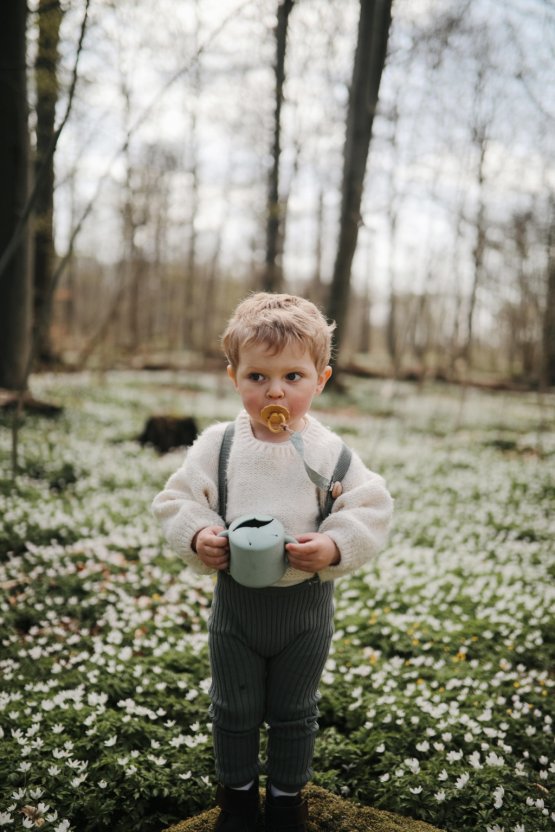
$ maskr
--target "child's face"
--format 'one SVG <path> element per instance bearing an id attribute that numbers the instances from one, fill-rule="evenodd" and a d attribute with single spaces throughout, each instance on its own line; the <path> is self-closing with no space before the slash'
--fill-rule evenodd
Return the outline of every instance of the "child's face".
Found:
<path id="1" fill-rule="evenodd" d="M 289 437 L 287 432 L 272 433 L 260 415 L 261 409 L 270 404 L 278 404 L 287 408 L 290 414 L 289 427 L 293 430 L 300 430 L 303 426 L 303 417 L 309 410 L 313 397 L 322 391 L 332 372 L 330 367 L 326 367 L 323 372 L 319 373 L 309 352 L 303 347 L 290 346 L 275 354 L 269 352 L 266 344 L 255 344 L 241 348 L 239 363 L 235 370 L 229 365 L 227 370 L 249 416 L 254 434 L 259 439 L 274 442 L 286 441 Z"/>

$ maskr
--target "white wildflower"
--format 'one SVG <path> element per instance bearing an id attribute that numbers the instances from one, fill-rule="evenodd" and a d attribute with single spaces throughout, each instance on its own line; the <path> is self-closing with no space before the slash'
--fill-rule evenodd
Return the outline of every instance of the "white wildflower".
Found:
<path id="1" fill-rule="evenodd" d="M 43 789 L 39 787 L 40 788 L 31 789 L 29 792 L 30 797 L 35 800 L 38 800 L 44 794 L 44 790 Z"/>
<path id="2" fill-rule="evenodd" d="M 151 754 L 149 754 L 148 756 L 147 754 L 147 759 L 152 762 L 156 765 L 160 766 L 164 766 L 167 761 L 165 757 L 157 757 Z"/>
<path id="3" fill-rule="evenodd" d="M 468 782 L 470 778 L 470 775 L 466 772 L 465 772 L 456 780 L 455 784 L 456 788 L 460 790 L 464 788 Z"/>
<path id="4" fill-rule="evenodd" d="M 503 786 L 500 786 L 495 789 L 493 794 L 494 802 L 494 808 L 499 809 L 503 806 L 503 799 L 505 792 Z"/>
<path id="5" fill-rule="evenodd" d="M 71 780 L 71 786 L 74 788 L 79 788 L 79 787 L 88 777 L 87 772 L 76 777 Z"/>
<path id="6" fill-rule="evenodd" d="M 481 769 L 482 765 L 480 761 L 480 754 L 477 750 L 468 757 L 469 764 L 476 769 Z"/>
<path id="7" fill-rule="evenodd" d="M 494 752 L 490 752 L 485 759 L 486 765 L 494 767 L 503 767 L 505 763 L 504 758 Z"/>

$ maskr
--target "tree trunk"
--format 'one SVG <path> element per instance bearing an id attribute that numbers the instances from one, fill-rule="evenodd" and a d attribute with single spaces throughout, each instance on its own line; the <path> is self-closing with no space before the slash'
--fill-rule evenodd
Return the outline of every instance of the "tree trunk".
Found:
<path id="1" fill-rule="evenodd" d="M 322 278 L 322 270 L 324 239 L 324 190 L 322 186 L 319 191 L 318 198 L 316 218 L 316 235 L 314 257 L 314 270 L 312 279 L 310 285 L 309 296 L 312 301 L 318 305 L 322 304 L 324 293 Z"/>
<path id="2" fill-rule="evenodd" d="M 35 206 L 34 255 L 34 312 L 35 330 L 39 320 L 51 320 L 52 294 L 50 288 L 54 266 L 53 205 L 54 177 L 54 160 L 50 148 L 53 141 L 55 125 L 55 113 L 59 90 L 57 70 L 59 58 L 58 50 L 60 27 L 63 15 L 59 0 L 39 0 L 39 29 L 38 50 L 35 65 L 35 73 L 37 94 L 36 115 L 36 137 L 35 176 L 40 185 L 37 193 Z M 47 362 L 52 360 L 52 346 L 47 325 L 41 333 L 35 332 L 34 337 L 39 339 L 36 349 L 39 361 Z M 46 169 L 40 179 L 38 175 L 43 165 Z"/>
<path id="3" fill-rule="evenodd" d="M 0 202 L 0 254 L 4 251 L 13 236 L 28 197 L 29 165 L 29 147 L 26 70 L 26 0 L 13 0 L 4 6 L 2 24 L 0 28 L 0 181 L 2 185 L 2 198 Z M 14 254 L 0 278 L 0 387 L 20 390 L 26 383 L 26 369 L 31 346 L 32 288 L 29 258 L 29 236 L 26 230 Z"/>
<path id="4" fill-rule="evenodd" d="M 472 352 L 474 328 L 474 317 L 478 290 L 483 283 L 484 265 L 484 259 L 487 242 L 484 197 L 483 193 L 485 177 L 485 159 L 488 143 L 485 131 L 478 136 L 479 158 L 477 175 L 478 193 L 478 206 L 476 220 L 476 239 L 473 251 L 473 278 L 467 313 L 466 328 L 466 338 L 463 355 L 468 369 L 472 363 Z"/>
<path id="5" fill-rule="evenodd" d="M 191 86 L 186 95 L 191 96 L 190 122 L 189 126 L 190 138 L 190 159 L 186 169 L 190 176 L 190 203 L 188 251 L 184 277 L 183 326 L 182 341 L 183 347 L 187 350 L 195 350 L 198 346 L 197 337 L 198 310 L 196 306 L 196 284 L 198 277 L 198 239 L 197 228 L 200 205 L 200 173 L 199 169 L 200 155 L 198 119 L 198 111 L 201 97 L 202 85 L 200 62 L 196 61 L 192 70 L 192 76 L 189 82 Z M 194 4 L 195 14 L 194 49 L 197 54 L 200 47 L 200 5 L 199 0 L 195 0 Z"/>
<path id="6" fill-rule="evenodd" d="M 552 199 L 550 223 L 547 242 L 548 253 L 547 264 L 547 284 L 546 301 L 544 313 L 543 340 L 543 375 L 542 382 L 544 386 L 555 386 L 555 200 Z"/>
<path id="7" fill-rule="evenodd" d="M 344 159 L 341 211 L 338 247 L 336 256 L 327 312 L 328 317 L 336 321 L 336 348 L 339 353 L 346 329 L 352 263 L 356 248 L 360 221 L 360 210 L 373 121 L 377 106 L 380 82 L 386 57 L 388 36 L 391 20 L 392 0 L 360 0 L 360 13 L 357 42 L 349 101 Z"/>
<path id="8" fill-rule="evenodd" d="M 281 111 L 283 100 L 283 88 L 285 80 L 285 66 L 288 20 L 294 4 L 294 0 L 280 0 L 277 13 L 277 24 L 275 32 L 276 42 L 275 89 L 275 104 L 274 127 L 272 150 L 272 166 L 269 174 L 266 237 L 266 254 L 265 269 L 262 286 L 263 290 L 269 292 L 276 292 L 281 290 L 283 279 L 281 257 L 283 246 L 283 221 L 279 190 L 281 143 Z"/>

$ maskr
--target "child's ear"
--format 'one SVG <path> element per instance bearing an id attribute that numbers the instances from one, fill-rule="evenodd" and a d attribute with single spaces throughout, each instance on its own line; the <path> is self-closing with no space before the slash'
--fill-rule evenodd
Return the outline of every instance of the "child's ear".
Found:
<path id="1" fill-rule="evenodd" d="M 328 366 L 324 368 L 323 373 L 319 374 L 317 388 L 317 393 L 321 393 L 332 374 L 332 367 L 328 365 Z"/>
<path id="2" fill-rule="evenodd" d="M 235 387 L 237 387 L 237 384 L 236 373 L 232 365 L 228 365 L 226 369 L 227 369 L 227 373 L 229 377 L 232 381 Z"/>

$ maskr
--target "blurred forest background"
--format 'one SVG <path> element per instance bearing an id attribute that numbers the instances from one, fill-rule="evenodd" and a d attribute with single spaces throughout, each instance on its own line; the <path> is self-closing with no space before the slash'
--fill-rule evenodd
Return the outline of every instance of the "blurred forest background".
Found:
<path id="1" fill-rule="evenodd" d="M 218 337 L 234 304 L 250 290 L 291 291 L 312 298 L 338 323 L 338 365 L 360 372 L 540 386 L 555 385 L 555 5 L 549 0 L 182 0 L 13 0 L 3 7 L 0 37 L 0 166 L 3 194 L 0 212 L 0 388 L 25 388 L 31 367 L 208 366 L 220 357 Z"/>

